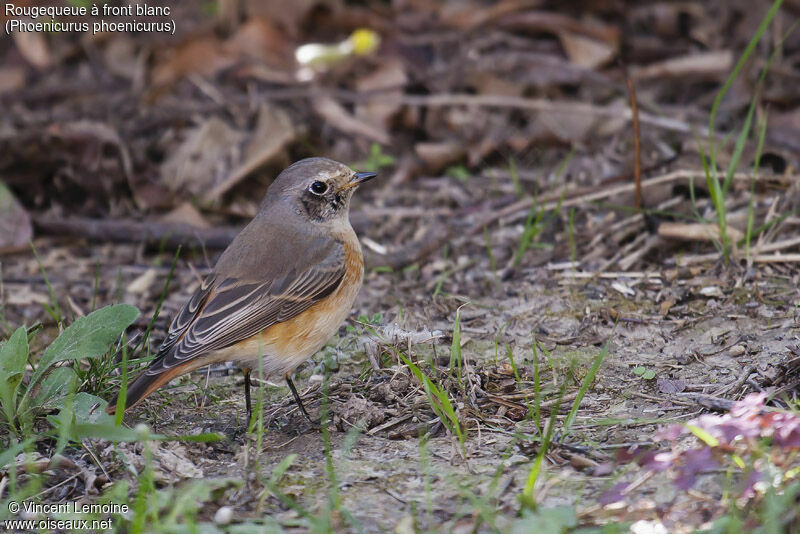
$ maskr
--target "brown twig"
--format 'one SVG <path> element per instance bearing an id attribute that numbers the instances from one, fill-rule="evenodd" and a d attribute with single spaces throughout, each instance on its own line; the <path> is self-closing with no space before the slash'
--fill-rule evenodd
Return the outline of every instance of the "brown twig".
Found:
<path id="1" fill-rule="evenodd" d="M 539 196 L 538 201 L 545 211 L 554 209 L 560 204 L 561 209 L 587 204 L 622 194 L 631 193 L 635 188 L 635 184 L 625 183 L 614 187 L 601 186 L 583 187 L 567 192 L 561 201 L 562 192 L 558 191 Z M 488 226 L 501 219 L 513 219 L 525 217 L 537 198 L 524 198 L 502 209 L 491 212 L 477 222 L 467 231 L 467 235 L 473 235 L 482 232 L 484 227 Z M 643 189 L 680 181 L 687 181 L 695 177 L 702 177 L 704 173 L 700 170 L 679 169 L 663 175 L 651 178 L 642 182 Z M 735 173 L 732 180 L 751 180 L 753 176 L 751 173 Z M 799 179 L 800 176 L 794 175 L 780 178 L 787 184 Z"/>
<path id="2" fill-rule="evenodd" d="M 129 219 L 96 219 L 81 217 L 68 217 L 62 218 L 47 214 L 39 214 L 32 217 L 36 228 L 41 232 L 54 235 L 80 237 L 95 241 L 163 243 L 166 247 L 172 248 L 189 243 L 215 249 L 225 248 L 242 228 L 229 226 L 206 228 L 198 228 L 187 224 L 140 221 Z"/>
<path id="3" fill-rule="evenodd" d="M 629 93 L 630 100 L 632 121 L 634 138 L 634 151 L 635 163 L 634 171 L 635 187 L 635 206 L 637 210 L 642 210 L 642 193 L 641 176 L 642 172 L 641 165 L 641 149 L 638 110 L 635 88 L 632 79 L 626 71 L 626 81 Z"/>
<path id="4" fill-rule="evenodd" d="M 38 231 L 47 234 L 83 238 L 91 241 L 141 243 L 155 243 L 173 249 L 179 246 L 195 245 L 211 249 L 222 249 L 228 246 L 242 228 L 238 226 L 221 226 L 209 228 L 199 228 L 186 224 L 131 220 L 133 219 L 96 219 L 80 217 L 58 217 L 48 214 L 33 215 L 34 225 Z M 439 248 L 442 244 L 450 239 L 455 229 L 446 224 L 436 226 L 420 240 L 412 242 L 386 255 L 368 254 L 367 258 L 369 266 L 386 266 L 396 269 L 413 263 L 422 259 Z M 357 233 L 361 233 L 370 223 L 369 218 L 362 213 L 352 213 L 351 218 L 352 224 Z"/>

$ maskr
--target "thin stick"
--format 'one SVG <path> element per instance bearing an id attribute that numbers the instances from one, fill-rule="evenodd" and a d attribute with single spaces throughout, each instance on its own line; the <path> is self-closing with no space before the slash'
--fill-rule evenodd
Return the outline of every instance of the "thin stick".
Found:
<path id="1" fill-rule="evenodd" d="M 642 210 L 641 159 L 641 149 L 638 110 L 635 88 L 632 79 L 626 71 L 626 81 L 629 92 L 634 138 L 634 147 L 635 167 L 634 171 L 635 187 L 635 206 L 637 210 Z"/>

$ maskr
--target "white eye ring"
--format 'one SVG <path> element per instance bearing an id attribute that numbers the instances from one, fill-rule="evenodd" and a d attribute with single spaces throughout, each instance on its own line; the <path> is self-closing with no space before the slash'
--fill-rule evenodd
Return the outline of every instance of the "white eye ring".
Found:
<path id="1" fill-rule="evenodd" d="M 308 189 L 311 193 L 315 195 L 320 196 L 324 195 L 328 190 L 328 185 L 324 182 L 318 180 L 311 183 Z"/>

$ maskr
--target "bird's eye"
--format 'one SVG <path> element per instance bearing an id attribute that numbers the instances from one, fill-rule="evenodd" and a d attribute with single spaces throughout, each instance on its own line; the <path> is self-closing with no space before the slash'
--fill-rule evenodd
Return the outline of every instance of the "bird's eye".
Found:
<path id="1" fill-rule="evenodd" d="M 314 181 L 309 187 L 309 191 L 314 194 L 320 196 L 324 194 L 328 190 L 328 186 L 325 182 L 319 181 Z"/>

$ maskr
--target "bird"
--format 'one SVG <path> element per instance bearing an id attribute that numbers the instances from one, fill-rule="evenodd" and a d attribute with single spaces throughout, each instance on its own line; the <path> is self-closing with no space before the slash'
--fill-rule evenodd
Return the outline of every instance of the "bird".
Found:
<path id="1" fill-rule="evenodd" d="M 251 417 L 250 374 L 255 369 L 263 369 L 263 376 L 283 376 L 304 416 L 311 422 L 291 378 L 293 371 L 324 346 L 346 319 L 362 284 L 364 265 L 360 243 L 349 221 L 349 210 L 352 194 L 359 186 L 377 176 L 376 172 L 356 172 L 344 164 L 327 158 L 313 157 L 295 162 L 280 173 L 269 187 L 255 217 L 234 239 L 220 256 L 213 270 L 173 318 L 165 338 L 148 366 L 127 388 L 125 410 L 132 408 L 170 380 L 210 364 L 232 361 L 244 371 L 246 413 Z M 106 413 L 115 414 L 117 402 L 116 398 L 107 405 Z"/>

